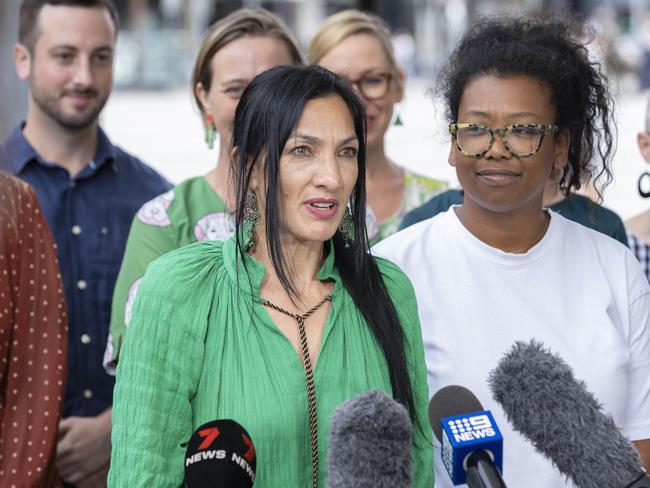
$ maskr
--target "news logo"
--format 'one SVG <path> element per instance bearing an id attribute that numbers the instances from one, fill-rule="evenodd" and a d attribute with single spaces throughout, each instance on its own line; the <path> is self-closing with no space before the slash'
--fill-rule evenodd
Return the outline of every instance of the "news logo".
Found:
<path id="1" fill-rule="evenodd" d="M 465 483 L 466 460 L 471 453 L 481 449 L 488 452 L 497 467 L 502 471 L 503 445 L 503 438 L 490 412 L 485 411 L 451 417 L 441 418 L 442 430 L 442 441 L 441 458 L 455 486 Z"/>

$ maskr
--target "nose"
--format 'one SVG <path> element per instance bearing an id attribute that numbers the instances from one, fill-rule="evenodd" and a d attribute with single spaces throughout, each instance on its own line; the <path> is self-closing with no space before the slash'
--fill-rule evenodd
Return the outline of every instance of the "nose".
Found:
<path id="1" fill-rule="evenodd" d="M 505 145 L 505 135 L 503 131 L 495 131 L 493 143 L 484 156 L 485 158 L 498 159 L 510 159 L 512 155 Z"/>
<path id="2" fill-rule="evenodd" d="M 314 184 L 329 191 L 334 191 L 340 189 L 342 186 L 342 177 L 339 163 L 335 155 L 333 155 L 322 159 L 314 176 Z"/>
<path id="3" fill-rule="evenodd" d="M 93 73 L 91 60 L 84 57 L 80 56 L 77 63 L 76 63 L 73 80 L 74 84 L 79 87 L 87 87 L 92 85 L 94 81 L 94 77 Z"/>

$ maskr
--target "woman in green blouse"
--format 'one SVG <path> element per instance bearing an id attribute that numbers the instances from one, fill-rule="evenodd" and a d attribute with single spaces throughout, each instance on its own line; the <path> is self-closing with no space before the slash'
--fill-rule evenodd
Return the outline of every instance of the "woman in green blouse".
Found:
<path id="1" fill-rule="evenodd" d="M 109 485 L 119 487 L 179 487 L 183 478 L 183 444 L 202 423 L 219 418 L 233 418 L 251 434 L 257 457 L 256 486 L 267 488 L 326 486 L 327 437 L 330 417 L 336 406 L 361 393 L 379 387 L 407 407 L 414 424 L 412 452 L 414 487 L 433 487 L 431 431 L 426 422 L 428 394 L 422 341 L 413 289 L 404 274 L 389 261 L 370 257 L 365 226 L 365 156 L 363 108 L 353 91 L 333 73 L 318 67 L 278 67 L 257 76 L 245 91 L 236 113 L 232 155 L 236 176 L 236 232 L 230 240 L 199 242 L 169 253 L 151 264 L 141 283 L 118 367 L 113 412 L 113 449 Z"/>
<path id="2" fill-rule="evenodd" d="M 211 148 L 218 135 L 220 139 L 217 166 L 206 175 L 190 178 L 144 205 L 133 220 L 113 298 L 109 338 L 104 360 L 104 365 L 109 373 L 114 372 L 124 335 L 130 319 L 133 302 L 141 278 L 150 263 L 167 252 L 196 241 L 226 239 L 234 232 L 233 201 L 228 160 L 230 141 L 236 106 L 248 82 L 261 72 L 277 65 L 302 63 L 300 50 L 292 34 L 280 19 L 264 9 L 239 9 L 216 23 L 206 33 L 194 66 L 192 80 L 195 102 L 206 126 L 206 141 Z"/>

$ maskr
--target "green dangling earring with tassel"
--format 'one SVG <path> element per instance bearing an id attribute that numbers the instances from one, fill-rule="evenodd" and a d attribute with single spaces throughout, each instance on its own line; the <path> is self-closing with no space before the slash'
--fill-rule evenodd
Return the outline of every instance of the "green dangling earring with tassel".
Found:
<path id="1" fill-rule="evenodd" d="M 216 139 L 217 135 L 216 126 L 214 120 L 214 116 L 208 113 L 207 117 L 208 125 L 206 129 L 205 140 L 207 145 L 210 150 L 214 148 L 214 143 Z"/>
<path id="2" fill-rule="evenodd" d="M 353 218 L 350 207 L 347 205 L 341 222 L 339 225 L 339 230 L 344 238 L 345 242 L 345 247 L 349 248 L 353 240 L 354 230 Z"/>
<path id="3" fill-rule="evenodd" d="M 404 125 L 400 115 L 399 112 L 398 112 L 396 117 L 393 123 L 394 126 L 396 126 L 400 127 Z"/>

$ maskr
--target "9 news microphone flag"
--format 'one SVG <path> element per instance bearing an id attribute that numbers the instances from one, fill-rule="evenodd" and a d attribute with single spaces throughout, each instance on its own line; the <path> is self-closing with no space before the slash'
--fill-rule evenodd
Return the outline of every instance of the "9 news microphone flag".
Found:
<path id="1" fill-rule="evenodd" d="M 432 398 L 429 405 L 429 420 L 435 435 L 442 446 L 441 457 L 444 464 L 454 485 L 466 484 L 471 488 L 505 488 L 506 486 L 501 476 L 503 460 L 503 438 L 491 413 L 484 410 L 476 396 L 469 389 L 456 385 L 450 385 L 439 390 Z"/>

